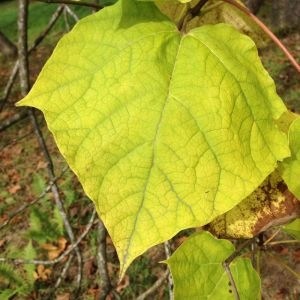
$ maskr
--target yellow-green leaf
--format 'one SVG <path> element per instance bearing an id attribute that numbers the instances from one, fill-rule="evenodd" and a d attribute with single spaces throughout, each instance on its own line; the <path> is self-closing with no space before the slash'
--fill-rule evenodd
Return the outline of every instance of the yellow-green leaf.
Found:
<path id="1" fill-rule="evenodd" d="M 170 258 L 166 261 L 170 268 L 174 281 L 174 298 L 177 300 L 183 300 L 187 299 L 192 300 L 210 299 L 217 300 L 235 300 L 233 288 L 230 284 L 229 277 L 222 263 L 234 252 L 234 247 L 231 242 L 217 239 L 207 232 L 201 232 L 193 235 L 180 246 Z M 260 280 L 258 275 L 253 268 L 249 259 L 239 257 L 230 264 L 230 268 L 239 296 L 241 300 L 256 300 L 260 299 Z"/>
<path id="2" fill-rule="evenodd" d="M 300 200 L 300 179 L 299 181 L 300 175 L 300 118 L 295 119 L 289 127 L 289 142 L 292 155 L 284 160 L 280 165 L 280 169 L 283 178 L 292 193 Z"/>
<path id="3" fill-rule="evenodd" d="M 133 259 L 152 246 L 170 238 L 182 229 L 202 225 L 230 209 L 251 193 L 289 152 L 286 135 L 279 130 L 275 122 L 286 109 L 276 92 L 273 81 L 262 66 L 253 41 L 228 25 L 202 26 L 182 35 L 168 18 L 161 14 L 153 3 L 128 0 L 122 0 L 82 20 L 60 41 L 29 94 L 19 105 L 30 105 L 42 110 L 61 152 L 79 178 L 87 194 L 94 202 L 98 212 L 109 232 L 116 247 L 121 264 L 122 275 Z"/>

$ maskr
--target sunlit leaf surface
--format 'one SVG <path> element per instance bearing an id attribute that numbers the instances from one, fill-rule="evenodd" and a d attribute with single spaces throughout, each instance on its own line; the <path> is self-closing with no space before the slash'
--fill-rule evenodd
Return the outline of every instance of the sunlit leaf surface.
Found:
<path id="1" fill-rule="evenodd" d="M 121 0 L 117 3 L 80 21 L 71 32 L 60 41 L 29 94 L 19 105 L 30 105 L 42 110 L 61 152 L 80 180 L 86 193 L 94 202 L 98 212 L 109 232 L 116 247 L 121 264 L 121 276 L 133 260 L 150 247 L 168 239 L 182 229 L 205 224 L 234 206 L 251 193 L 289 152 L 285 134 L 279 131 L 274 121 L 287 109 L 276 94 L 274 83 L 262 66 L 253 41 L 226 24 L 206 26 L 194 29 L 183 36 L 172 22 L 159 12 L 153 3 L 128 0 Z"/>

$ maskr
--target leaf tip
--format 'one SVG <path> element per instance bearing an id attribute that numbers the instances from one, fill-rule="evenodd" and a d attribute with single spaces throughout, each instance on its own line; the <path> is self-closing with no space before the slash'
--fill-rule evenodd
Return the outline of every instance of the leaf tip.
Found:
<path id="1" fill-rule="evenodd" d="M 16 103 L 15 104 L 16 107 L 28 106 L 29 104 L 26 96 L 25 98 L 24 98 L 20 100 Z"/>

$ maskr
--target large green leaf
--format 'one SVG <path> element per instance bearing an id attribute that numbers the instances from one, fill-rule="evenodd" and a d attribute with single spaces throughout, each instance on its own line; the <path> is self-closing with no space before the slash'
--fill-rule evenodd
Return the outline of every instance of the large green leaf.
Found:
<path id="1" fill-rule="evenodd" d="M 207 232 L 201 232 L 193 235 L 179 247 L 176 251 L 167 261 L 174 279 L 174 296 L 176 300 L 184 299 L 195 300 L 205 299 L 222 300 L 235 299 L 233 289 L 230 285 L 229 277 L 225 269 L 222 264 L 234 251 L 234 247 L 231 242 L 224 240 L 219 240 L 215 238 Z M 253 268 L 249 259 L 239 257 L 230 264 L 230 269 L 241 300 L 253 300 L 260 299 L 260 280 L 258 275 Z"/>
<path id="2" fill-rule="evenodd" d="M 115 244 L 121 264 L 122 275 L 132 260 L 150 247 L 170 238 L 182 229 L 205 224 L 234 206 L 251 193 L 289 152 L 285 134 L 279 131 L 274 121 L 287 109 L 276 94 L 274 84 L 262 66 L 253 42 L 230 26 L 225 24 L 205 26 L 195 29 L 184 35 L 177 30 L 176 26 L 160 13 L 153 3 L 123 0 L 81 21 L 60 41 L 29 94 L 19 105 L 30 105 L 42 110 L 61 152 L 79 178 L 87 194 L 93 201 Z"/>
<path id="3" fill-rule="evenodd" d="M 291 152 L 292 153 L 291 157 L 286 158 L 280 166 L 280 170 L 283 178 L 292 193 L 300 200 L 300 179 L 299 181 L 300 175 L 300 118 L 295 119 L 289 127 L 289 140 Z"/>

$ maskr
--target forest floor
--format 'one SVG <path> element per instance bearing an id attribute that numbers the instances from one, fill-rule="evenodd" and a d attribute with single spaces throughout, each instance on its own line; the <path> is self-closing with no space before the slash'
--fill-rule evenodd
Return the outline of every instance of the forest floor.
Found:
<path id="1" fill-rule="evenodd" d="M 64 230 L 63 224 L 51 193 L 47 193 L 41 196 L 49 184 L 47 165 L 29 118 L 26 117 L 0 132 L 0 257 L 34 259 L 55 259 L 68 247 L 68 239 Z M 278 244 L 267 251 L 261 251 L 260 262 L 263 296 L 265 300 L 300 299 L 300 243 L 296 244 Z M 46 299 L 66 264 L 66 259 L 52 266 L 30 265 L 11 265 L 7 263 L 0 263 L 0 297 L 2 291 L 16 299 Z M 163 245 L 156 246 L 135 261 L 129 269 L 122 282 L 118 283 L 118 259 L 110 238 L 107 236 L 108 269 L 112 282 L 122 299 L 134 299 L 162 276 L 166 267 L 158 262 L 166 259 Z M 86 228 L 92 213 L 92 203 L 85 195 L 75 176 L 68 168 L 65 172 L 66 163 L 59 153 L 41 114 L 37 112 L 38 120 L 46 141 L 47 146 L 52 158 L 59 188 L 75 236 L 79 236 Z M 278 48 L 271 44 L 260 52 L 263 63 L 276 82 L 278 92 L 290 109 L 300 113 L 300 86 L 299 75 Z M 83 276 L 80 299 L 96 299 L 101 291 L 97 266 L 98 236 L 96 222 L 79 245 L 83 258 Z M 31 84 L 35 80 L 40 70 L 52 51 L 61 33 L 63 27 L 59 27 L 50 38 L 32 53 L 30 60 Z M 74 257 L 65 277 L 56 292 L 56 296 L 49 299 L 66 300 L 70 299 L 76 285 L 77 265 Z M 0 112 L 0 125 L 22 111 L 14 105 L 20 98 L 19 88 L 15 85 L 9 98 Z M 296 57 L 300 57 L 300 34 L 293 32 L 281 38 L 284 43 Z M 9 77 L 14 61 L 0 56 L 0 90 L 3 90 Z M 167 284 L 158 288 L 155 294 L 147 299 L 168 299 Z M 189 232 L 183 232 L 172 239 L 171 246 L 174 251 L 187 237 Z M 10 216 L 23 204 L 28 204 L 27 208 L 13 217 Z M 288 239 L 285 233 L 279 231 L 274 240 Z M 265 239 L 274 234 L 274 228 L 265 233 Z M 6 227 L 1 225 L 10 220 Z M 13 40 L 14 33 L 10 32 Z"/>

